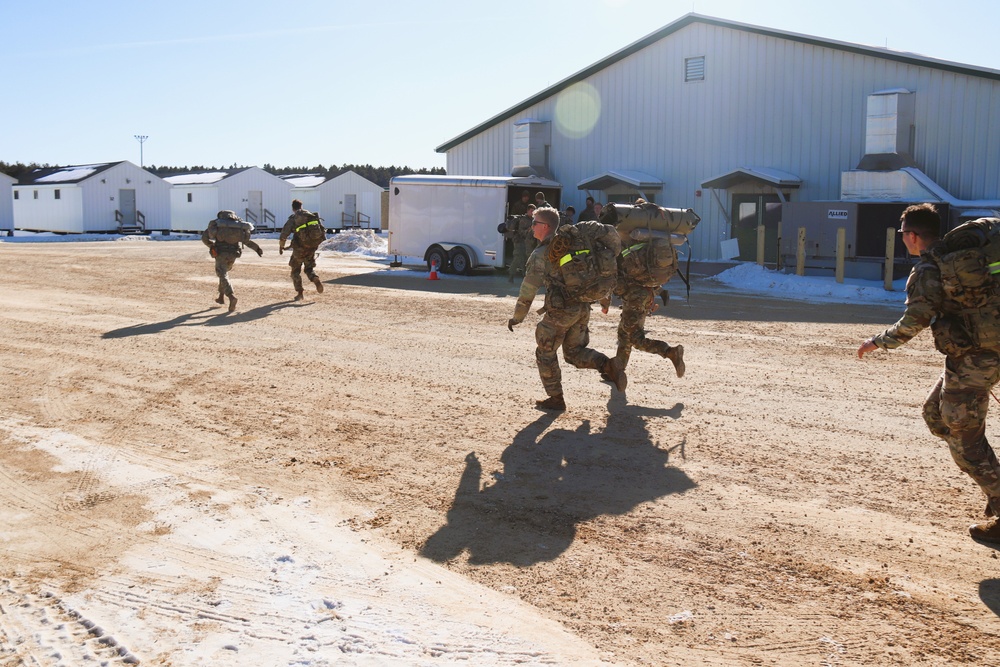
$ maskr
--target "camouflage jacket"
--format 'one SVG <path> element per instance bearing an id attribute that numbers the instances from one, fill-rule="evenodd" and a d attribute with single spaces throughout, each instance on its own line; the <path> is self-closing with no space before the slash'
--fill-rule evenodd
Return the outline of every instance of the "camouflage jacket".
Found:
<path id="1" fill-rule="evenodd" d="M 303 208 L 290 215 L 283 227 L 279 236 L 279 247 L 283 246 L 287 238 L 291 235 L 292 239 L 290 245 L 293 247 L 301 247 L 306 245 L 299 240 L 298 235 L 294 233 L 296 228 L 308 222 L 315 214 Z"/>
<path id="2" fill-rule="evenodd" d="M 550 237 L 538 245 L 527 259 L 525 271 L 513 317 L 518 322 L 523 321 L 528 312 L 537 293 L 542 286 L 546 286 L 545 307 L 549 306 L 552 283 L 552 279 L 558 276 L 557 269 L 548 258 Z"/>
<path id="3" fill-rule="evenodd" d="M 959 309 L 957 305 L 949 302 L 943 289 L 940 270 L 934 260 L 925 251 L 911 271 L 906 284 L 907 295 L 904 314 L 894 325 L 872 338 L 871 342 L 881 349 L 895 349 L 908 342 L 928 326 L 934 325 L 935 343 L 941 350 L 941 344 L 949 341 L 938 340 L 953 335 L 945 325 L 948 320 L 947 316 L 956 313 Z"/>

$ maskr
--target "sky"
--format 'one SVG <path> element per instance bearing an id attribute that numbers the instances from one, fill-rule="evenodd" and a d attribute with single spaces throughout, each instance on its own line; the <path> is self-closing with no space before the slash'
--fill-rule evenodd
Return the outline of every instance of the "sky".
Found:
<path id="1" fill-rule="evenodd" d="M 882 47 L 1000 71 L 1000 49 L 991 48 L 1000 19 L 1000 4 L 981 0 L 953 0 L 945 5 L 927 0 L 844 0 L 826 3 L 777 0 L 541 0 L 531 3 L 489 3 L 460 0 L 358 2 L 354 0 L 210 0 L 143 3 L 121 0 L 55 0 L 33 3 L 0 0 L 0 42 L 3 46 L 4 81 L 0 93 L 0 161 L 66 166 L 126 160 L 147 166 L 245 166 L 306 167 L 357 164 L 425 168 L 446 166 L 446 159 L 435 148 L 497 114 L 691 12 L 717 18 L 823 38 Z"/>

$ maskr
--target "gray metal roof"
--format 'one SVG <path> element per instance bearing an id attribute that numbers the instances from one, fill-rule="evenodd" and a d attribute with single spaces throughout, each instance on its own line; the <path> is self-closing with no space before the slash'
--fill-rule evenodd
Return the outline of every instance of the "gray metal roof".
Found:
<path id="1" fill-rule="evenodd" d="M 827 39 L 715 18 L 694 13 L 690 13 L 675 21 L 525 100 L 437 147 L 436 152 L 443 153 L 509 118 L 516 116 L 536 104 L 653 44 L 694 23 L 700 23 L 854 53 L 909 64 L 1000 81 L 1000 70 L 991 69 L 936 59 L 916 54 Z"/>

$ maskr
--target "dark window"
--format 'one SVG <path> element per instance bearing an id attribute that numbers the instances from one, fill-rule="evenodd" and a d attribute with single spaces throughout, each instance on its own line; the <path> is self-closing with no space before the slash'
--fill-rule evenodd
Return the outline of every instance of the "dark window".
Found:
<path id="1" fill-rule="evenodd" d="M 58 200 L 59 199 L 61 198 L 59 189 L 55 189 L 54 192 L 54 199 Z"/>
<path id="2" fill-rule="evenodd" d="M 193 197 L 192 193 L 187 193 L 187 202 L 189 202 L 189 203 L 193 201 Z"/>
<path id="3" fill-rule="evenodd" d="M 17 191 L 15 190 L 13 194 L 14 194 L 14 199 L 19 199 L 19 191 Z"/>
<path id="4" fill-rule="evenodd" d="M 38 198 L 38 192 L 37 190 L 33 190 L 33 198 L 37 200 Z"/>
<path id="5" fill-rule="evenodd" d="M 705 80 L 705 56 L 698 56 L 684 59 L 684 82 L 702 81 Z"/>

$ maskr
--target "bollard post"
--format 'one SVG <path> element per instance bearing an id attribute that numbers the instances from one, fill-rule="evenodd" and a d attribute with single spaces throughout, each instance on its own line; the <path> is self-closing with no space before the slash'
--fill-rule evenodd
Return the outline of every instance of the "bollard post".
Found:
<path id="1" fill-rule="evenodd" d="M 761 223 L 757 228 L 757 264 L 762 267 L 764 266 L 765 250 L 765 226 Z"/>
<path id="2" fill-rule="evenodd" d="M 886 228 L 886 260 L 885 265 L 884 288 L 888 291 L 892 291 L 895 243 L 896 232 L 895 228 Z"/>
<path id="3" fill-rule="evenodd" d="M 804 227 L 799 227 L 798 230 L 796 260 L 796 275 L 801 276 L 805 276 L 805 256 L 806 228 Z"/>

